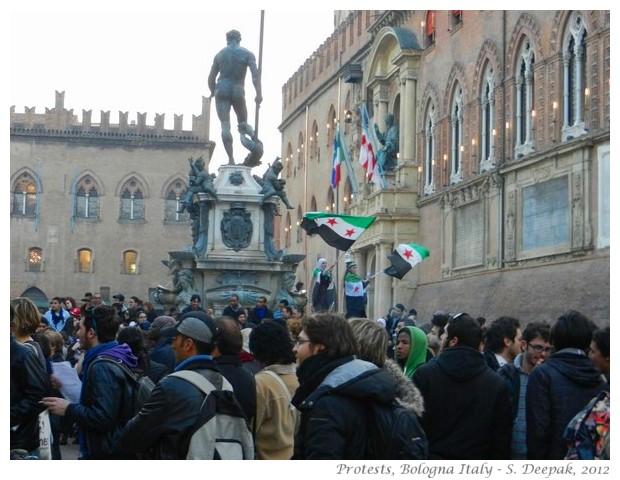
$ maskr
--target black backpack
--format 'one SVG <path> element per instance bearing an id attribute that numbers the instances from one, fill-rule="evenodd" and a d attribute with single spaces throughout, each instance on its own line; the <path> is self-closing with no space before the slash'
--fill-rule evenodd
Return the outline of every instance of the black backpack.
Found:
<path id="1" fill-rule="evenodd" d="M 376 402 L 371 402 L 369 406 L 368 427 L 367 460 L 420 460 L 429 458 L 428 439 L 415 412 L 395 402 L 390 405 L 381 404 Z"/>
<path id="2" fill-rule="evenodd" d="M 149 398 L 153 389 L 155 386 L 154 382 L 146 375 L 132 370 L 123 362 L 111 357 L 102 355 L 98 357 L 92 362 L 91 367 L 98 361 L 105 361 L 117 365 L 125 374 L 132 386 L 133 394 L 133 415 L 136 415 Z"/>

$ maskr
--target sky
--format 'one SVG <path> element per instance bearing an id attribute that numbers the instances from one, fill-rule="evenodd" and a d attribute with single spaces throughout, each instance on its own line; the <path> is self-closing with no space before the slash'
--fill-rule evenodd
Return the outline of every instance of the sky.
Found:
<path id="1" fill-rule="evenodd" d="M 92 123 L 99 123 L 100 111 L 110 111 L 111 123 L 118 123 L 118 111 L 129 112 L 129 122 L 137 119 L 137 113 L 147 113 L 147 125 L 154 125 L 155 114 L 165 114 L 165 128 L 173 128 L 174 115 L 183 114 L 183 129 L 190 130 L 192 117 L 201 113 L 203 96 L 210 96 L 207 79 L 214 57 L 226 44 L 225 34 L 232 29 L 240 30 L 242 46 L 252 51 L 259 60 L 261 10 L 259 1 L 254 7 L 241 9 L 241 2 L 235 2 L 236 10 L 211 10 L 206 2 L 183 1 L 168 3 L 167 8 L 134 0 L 130 5 L 145 4 L 145 8 L 119 8 L 120 2 L 106 2 L 106 6 L 95 9 L 73 1 L 52 2 L 34 8 L 31 4 L 15 7 L 10 13 L 10 36 L 9 103 L 19 114 L 34 106 L 38 114 L 55 105 L 55 91 L 65 92 L 65 108 L 72 109 L 81 123 L 83 110 L 92 110 Z M 265 8 L 262 59 L 262 102 L 259 114 L 259 137 L 264 145 L 263 164 L 252 173 L 262 173 L 281 151 L 281 135 L 277 128 L 281 121 L 282 87 L 306 60 L 333 32 L 333 10 L 277 10 Z M 210 138 L 217 143 L 209 171 L 217 173 L 217 166 L 227 161 L 221 140 L 221 127 L 212 101 Z M 246 77 L 246 99 L 249 123 L 255 124 L 255 92 L 249 71 Z M 239 164 L 248 153 L 234 134 L 235 159 Z M 232 122 L 237 121 L 231 111 Z"/>

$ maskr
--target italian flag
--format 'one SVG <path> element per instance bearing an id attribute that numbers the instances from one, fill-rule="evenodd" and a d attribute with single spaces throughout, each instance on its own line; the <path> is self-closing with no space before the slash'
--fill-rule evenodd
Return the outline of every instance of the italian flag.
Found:
<path id="1" fill-rule="evenodd" d="M 388 258 L 392 265 L 383 271 L 388 275 L 400 279 L 417 264 L 429 256 L 430 252 L 424 247 L 414 244 L 399 244 L 392 254 L 388 255 Z"/>
<path id="2" fill-rule="evenodd" d="M 353 244 L 376 219 L 376 217 L 362 217 L 347 215 L 342 215 L 317 212 L 309 212 L 304 214 L 300 226 L 310 235 L 318 234 L 327 244 L 339 250 L 345 251 L 349 249 Z"/>

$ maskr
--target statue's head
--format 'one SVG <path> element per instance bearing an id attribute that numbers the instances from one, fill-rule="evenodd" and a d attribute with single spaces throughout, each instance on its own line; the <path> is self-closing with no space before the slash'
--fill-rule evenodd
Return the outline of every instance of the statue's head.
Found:
<path id="1" fill-rule="evenodd" d="M 274 161 L 272 165 L 272 167 L 275 172 L 279 172 L 283 169 L 283 165 L 280 160 L 280 157 L 277 157 Z"/>
<path id="2" fill-rule="evenodd" d="M 228 32 L 227 31 L 226 37 L 227 43 L 231 43 L 232 41 L 236 41 L 238 44 L 241 40 L 241 35 L 239 31 L 237 30 L 232 30 Z"/>
<path id="3" fill-rule="evenodd" d="M 202 168 L 205 166 L 205 162 L 202 156 L 201 156 L 194 161 L 196 162 L 194 162 L 197 167 Z"/>
<path id="4" fill-rule="evenodd" d="M 394 116 L 395 115 L 387 113 L 385 117 L 385 123 L 390 126 L 394 124 Z"/>

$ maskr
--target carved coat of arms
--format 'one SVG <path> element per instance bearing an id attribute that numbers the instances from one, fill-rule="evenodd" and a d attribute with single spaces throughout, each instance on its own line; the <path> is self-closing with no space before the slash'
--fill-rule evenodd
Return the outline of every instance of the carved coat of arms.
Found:
<path id="1" fill-rule="evenodd" d="M 252 239 L 253 227 L 251 219 L 251 213 L 247 211 L 243 205 L 235 205 L 233 204 L 229 210 L 223 212 L 223 217 L 221 223 L 221 228 L 222 240 L 225 245 L 235 251 L 239 251 L 248 247 Z"/>

